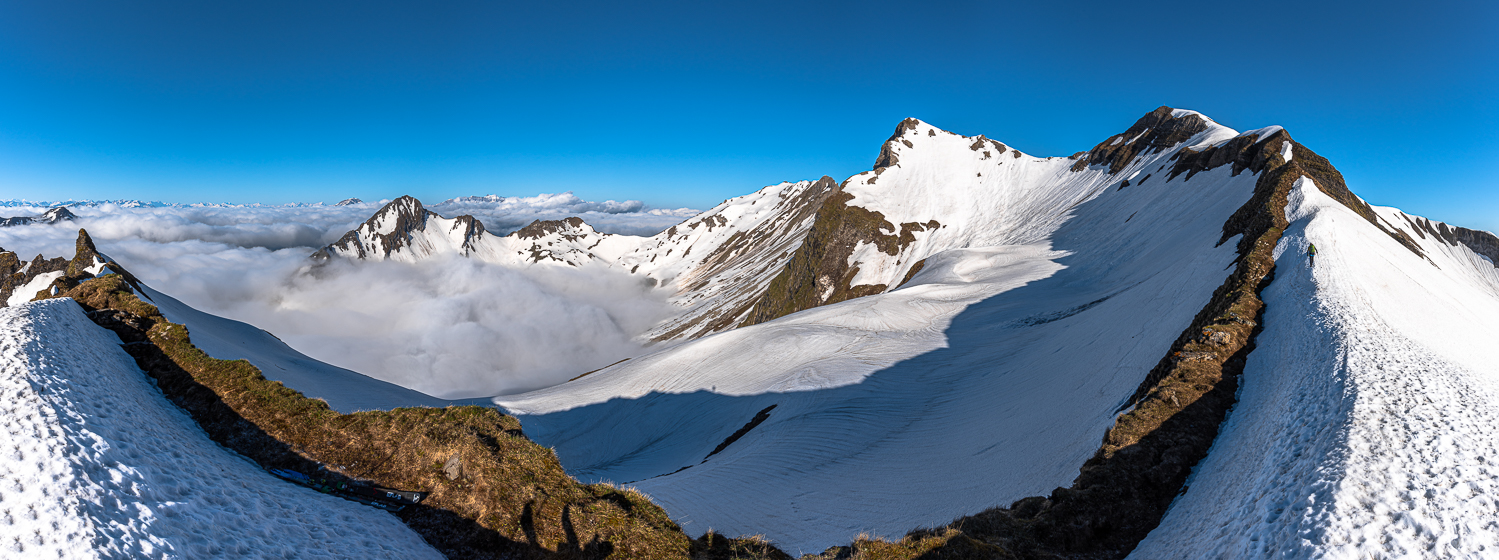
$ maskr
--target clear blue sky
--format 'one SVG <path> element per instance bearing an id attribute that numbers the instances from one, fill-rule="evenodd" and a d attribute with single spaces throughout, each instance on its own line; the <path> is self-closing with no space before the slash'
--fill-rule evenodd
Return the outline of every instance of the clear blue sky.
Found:
<path id="1" fill-rule="evenodd" d="M 1499 10 L 1494 3 L 1112 2 L 769 2 L 595 3 L 182 1 L 87 2 L 7 2 L 0 6 L 0 199 L 134 198 L 173 201 L 285 202 L 392 197 L 406 192 L 428 200 L 471 194 L 523 195 L 571 190 L 588 199 L 642 199 L 655 206 L 705 207 L 770 183 L 865 171 L 900 118 L 914 116 L 958 133 L 988 135 L 1036 155 L 1064 155 L 1089 148 L 1160 104 L 1195 109 L 1241 131 L 1277 123 L 1337 166 L 1366 200 L 1464 225 L 1499 230 Z"/>

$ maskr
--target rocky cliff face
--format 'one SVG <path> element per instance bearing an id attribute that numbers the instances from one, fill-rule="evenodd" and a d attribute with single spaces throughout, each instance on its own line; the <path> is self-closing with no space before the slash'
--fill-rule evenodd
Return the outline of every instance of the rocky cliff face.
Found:
<path id="1" fill-rule="evenodd" d="M 22 263 L 13 252 L 0 250 L 0 307 L 20 304 L 66 291 L 83 281 L 104 273 L 113 266 L 112 261 L 98 252 L 91 238 L 85 230 L 80 229 L 75 246 L 75 256 L 70 260 L 59 257 L 48 259 L 39 254 L 29 262 Z"/>

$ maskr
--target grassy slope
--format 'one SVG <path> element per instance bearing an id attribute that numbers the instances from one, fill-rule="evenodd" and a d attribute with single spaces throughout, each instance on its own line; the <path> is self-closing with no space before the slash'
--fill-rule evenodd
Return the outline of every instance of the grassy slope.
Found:
<path id="1" fill-rule="evenodd" d="M 432 492 L 423 504 L 399 513 L 401 518 L 436 548 L 454 558 L 516 557 L 641 558 L 687 558 L 695 545 L 659 508 L 638 492 L 601 484 L 582 485 L 564 473 L 553 452 L 524 438 L 517 420 L 486 407 L 413 408 L 340 414 L 318 401 L 267 379 L 249 362 L 213 359 L 194 347 L 186 327 L 166 321 L 154 306 L 137 299 L 124 275 L 113 274 L 80 282 L 63 294 L 79 302 L 96 322 L 118 333 L 141 368 L 154 377 L 167 397 L 191 414 L 214 440 L 270 468 L 288 468 L 311 473 L 323 466 L 331 476 L 370 480 L 383 486 Z M 461 459 L 463 475 L 450 481 L 442 466 L 455 455 Z"/>

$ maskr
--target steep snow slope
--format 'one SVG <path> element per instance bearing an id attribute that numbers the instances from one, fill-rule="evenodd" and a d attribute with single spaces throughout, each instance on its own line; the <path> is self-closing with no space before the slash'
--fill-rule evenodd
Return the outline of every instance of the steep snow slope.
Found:
<path id="1" fill-rule="evenodd" d="M 278 480 L 245 459 L 213 443 L 188 416 L 168 402 L 118 345 L 116 335 L 94 325 L 71 300 L 48 300 L 0 310 L 0 418 L 5 457 L 0 463 L 0 558 L 307 558 L 311 557 L 442 558 L 391 514 Z"/>
<path id="2" fill-rule="evenodd" d="M 879 214 L 895 229 L 888 235 L 902 239 L 898 250 L 890 254 L 877 244 L 861 240 L 848 258 L 849 266 L 858 270 L 849 283 L 853 286 L 872 285 L 896 286 L 910 265 L 940 251 L 952 248 L 1035 243 L 1054 231 L 1069 209 L 1094 193 L 1066 186 L 1089 184 L 1077 179 L 1072 158 L 1035 158 L 983 137 L 972 138 L 944 131 L 915 119 L 907 121 L 887 145 L 881 168 L 852 177 L 843 191 L 853 196 L 846 204 Z M 1188 146 L 1211 144 L 1237 136 L 1233 130 L 1216 125 L 1187 141 Z M 1123 179 L 1144 168 L 1139 164 L 1112 179 Z M 1098 173 L 1100 167 L 1082 173 Z"/>
<path id="3" fill-rule="evenodd" d="M 1286 215 L 1291 224 L 1279 245 L 1276 279 L 1264 292 L 1266 324 L 1242 377 L 1241 397 L 1206 459 L 1199 464 L 1188 489 L 1134 554 L 1135 558 L 1478 558 L 1499 553 L 1499 465 L 1499 346 L 1492 338 L 1499 329 L 1499 274 L 1491 261 L 1466 246 L 1419 232 L 1422 221 L 1389 208 L 1373 208 L 1385 227 L 1413 232 L 1424 259 L 1317 189 L 1310 179 L 1302 178 L 1291 195 Z M 1320 249 L 1314 267 L 1304 255 L 1308 242 Z"/>
<path id="4" fill-rule="evenodd" d="M 609 368 L 569 384 L 495 401 L 521 418 L 534 440 L 554 447 L 570 472 L 584 479 L 633 483 L 667 508 L 689 533 L 764 534 L 791 553 L 819 551 L 866 531 L 890 537 L 1069 484 L 1127 399 L 1221 282 L 1234 259 L 1236 237 L 1219 246 L 1224 223 L 1251 196 L 1256 176 L 1227 166 L 1171 179 L 1161 172 L 1181 147 L 1223 143 L 1237 134 L 1199 117 L 1196 130 L 1162 146 L 1140 146 L 1118 168 L 1066 158 L 997 157 L 995 144 L 942 132 L 913 119 L 892 140 L 899 160 L 848 192 L 891 222 L 938 220 L 940 226 L 883 231 L 886 236 L 912 235 L 894 255 L 866 258 L 871 282 L 890 283 L 923 257 L 926 264 L 902 289 L 830 305 L 692 341 Z M 1124 179 L 1144 172 L 1156 177 L 1121 188 Z M 1145 144 L 1158 138 L 1141 133 L 1135 140 Z"/>
<path id="5" fill-rule="evenodd" d="M 737 325 L 800 244 L 812 225 L 817 210 L 837 185 L 830 177 L 818 180 L 774 185 L 751 194 L 727 200 L 716 207 L 648 239 L 616 260 L 619 266 L 652 279 L 656 284 L 674 291 L 670 301 L 682 311 L 654 327 L 646 336 L 655 340 L 694 338 Z"/>

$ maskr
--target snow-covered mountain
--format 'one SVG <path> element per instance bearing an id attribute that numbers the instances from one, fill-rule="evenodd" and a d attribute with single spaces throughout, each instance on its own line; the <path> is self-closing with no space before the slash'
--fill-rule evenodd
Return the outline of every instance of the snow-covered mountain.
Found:
<path id="1" fill-rule="evenodd" d="M 530 225 L 502 237 L 488 233 L 480 221 L 468 215 L 446 218 L 428 210 L 415 197 L 403 196 L 385 205 L 367 221 L 315 255 L 319 259 L 338 257 L 415 262 L 440 253 L 455 253 L 496 263 L 518 266 L 528 263 L 547 262 L 578 266 L 614 254 L 635 238 L 598 233 L 578 218 L 550 221 L 533 221 Z"/>
<path id="2" fill-rule="evenodd" d="M 653 339 L 690 338 L 736 326 L 790 258 L 813 223 L 818 207 L 837 186 L 830 177 L 818 180 L 774 185 L 752 194 L 727 200 L 714 208 L 654 236 L 646 237 L 600 233 L 578 218 L 534 222 L 503 237 L 489 233 L 478 220 L 468 215 L 446 218 L 428 210 L 414 197 L 401 197 L 382 208 L 366 222 L 314 256 L 320 259 L 335 257 L 413 262 L 442 253 L 457 254 L 509 266 L 585 266 L 609 268 L 623 274 L 634 274 L 673 292 L 672 301 L 681 311 L 646 334 Z"/>
<path id="3" fill-rule="evenodd" d="M 29 225 L 34 224 L 55 224 L 64 221 L 71 221 L 77 218 L 66 206 L 58 206 L 48 210 L 37 216 L 24 216 L 5 218 L 0 218 L 0 227 Z"/>
<path id="4" fill-rule="evenodd" d="M 791 553 L 820 551 L 866 532 L 891 537 L 1032 496 L 1021 511 L 1089 539 L 1128 548 L 1170 503 L 1228 411 L 1240 373 L 1258 411 L 1235 407 L 1226 430 L 1246 421 L 1242 445 L 1214 447 L 1206 465 L 1222 464 L 1220 476 L 1202 470 L 1161 528 L 1145 557 L 1174 556 L 1314 556 L 1321 551 L 1400 555 L 1434 546 L 1460 555 L 1499 546 L 1499 530 L 1462 512 L 1491 511 L 1496 474 L 1479 459 L 1498 451 L 1499 416 L 1488 413 L 1499 400 L 1496 307 L 1495 237 L 1370 206 L 1350 193 L 1336 170 L 1277 126 L 1239 133 L 1195 112 L 1161 108 L 1091 150 L 1066 158 L 1033 158 L 987 138 L 957 136 L 912 119 L 901 123 L 873 170 L 851 178 L 829 194 L 804 239 L 740 327 L 649 354 L 550 389 L 496 399 L 582 479 L 629 482 L 662 503 L 688 530 L 765 535 Z M 1337 335 L 1304 302 L 1330 297 L 1345 292 L 1365 309 L 1351 326 L 1377 320 L 1370 304 L 1422 317 L 1402 328 L 1436 358 L 1414 360 L 1411 342 L 1355 348 L 1358 326 Z M 1317 269 L 1327 286 L 1308 278 L 1299 228 L 1313 218 L 1306 199 L 1343 218 L 1325 226 Z M 1431 409 L 1401 433 L 1378 427 L 1399 407 L 1394 397 Z M 1460 415 L 1420 396 L 1423 375 L 1450 396 L 1475 407 Z M 1420 507 L 1423 530 L 1377 512 L 1411 510 L 1425 496 L 1441 497 Z M 1383 297 L 1377 305 L 1334 277 L 1353 274 Z M 1099 510 L 1088 501 L 1134 494 L 1128 505 Z M 1324 534 L 1321 544 L 1265 539 L 1308 535 Z M 1357 537 L 1382 532 L 1402 535 L 1395 543 Z M 1343 391 L 1359 371 L 1368 388 Z M 1107 516 L 1122 507 L 1144 522 Z M 1346 488 L 1310 502 L 1318 488 Z M 1361 436 L 1379 451 L 1354 447 Z M 1263 304 L 1252 295 L 1268 284 Z M 1357 470 L 1345 458 L 1362 454 Z"/>
<path id="5" fill-rule="evenodd" d="M 912 538 L 938 540 L 926 548 L 1034 546 L 1084 557 L 1482 557 L 1499 548 L 1494 496 L 1499 490 L 1499 344 L 1499 237 L 1371 205 L 1356 196 L 1331 164 L 1275 126 L 1240 133 L 1196 112 L 1163 107 L 1071 157 L 1033 157 L 985 136 L 964 137 L 911 118 L 900 123 L 870 170 L 849 178 L 783 183 L 732 199 L 652 237 L 602 234 L 577 218 L 536 222 L 501 237 L 470 216 L 443 217 L 408 196 L 391 202 L 316 257 L 420 262 L 436 255 L 459 255 L 514 267 L 580 267 L 637 277 L 670 292 L 679 311 L 647 334 L 674 343 L 554 387 L 489 401 L 520 418 L 528 438 L 553 449 L 569 473 L 585 482 L 624 483 L 652 496 L 688 534 L 762 535 L 789 553 L 816 553 L 866 534 L 897 539 L 912 529 L 956 524 Z M 140 290 L 212 357 L 249 360 L 270 378 L 343 410 L 447 403 L 307 359 L 255 327 L 203 314 L 143 285 Z M 93 275 L 108 261 L 81 238 L 74 261 L 0 257 L 8 330 L 97 335 L 57 301 L 27 303 L 80 270 Z M 119 358 L 94 343 L 76 365 L 37 362 L 45 338 L 7 335 L 5 363 L 16 379 L 70 376 Z M 28 394 L 15 382 L 22 405 L 55 399 L 63 417 L 76 409 L 58 383 Z M 143 531 L 169 543 L 179 533 Z M 27 481 L 57 474 L 26 471 Z"/>

